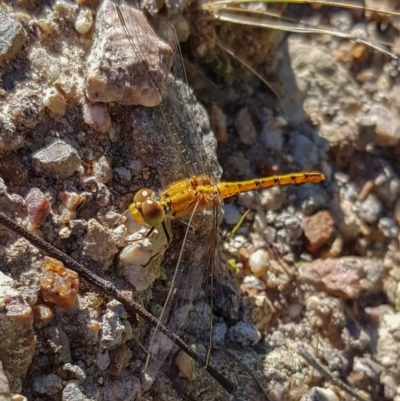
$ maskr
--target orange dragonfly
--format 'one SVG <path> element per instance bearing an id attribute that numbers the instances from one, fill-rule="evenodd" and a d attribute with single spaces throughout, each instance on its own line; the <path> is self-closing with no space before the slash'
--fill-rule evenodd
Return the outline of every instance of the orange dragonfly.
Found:
<path id="1" fill-rule="evenodd" d="M 181 330 L 204 281 L 207 277 L 212 285 L 212 272 L 217 242 L 219 207 L 222 199 L 234 196 L 243 192 L 276 186 L 309 183 L 319 183 L 325 179 L 324 175 L 318 172 L 301 172 L 237 182 L 220 182 L 212 173 L 196 120 L 196 110 L 192 107 L 193 101 L 186 82 L 183 63 L 176 37 L 171 27 L 169 34 L 169 43 L 173 49 L 174 57 L 172 71 L 175 79 L 167 83 L 165 90 L 161 89 L 147 68 L 154 90 L 158 91 L 162 100 L 159 107 L 165 120 L 165 130 L 162 134 L 179 149 L 186 176 L 171 184 L 161 192 L 157 198 L 150 189 L 142 189 L 137 192 L 129 209 L 133 218 L 142 225 L 150 227 L 148 235 L 158 226 L 162 225 L 169 241 L 167 229 L 164 224 L 166 220 L 183 219 L 187 225 L 182 245 L 161 315 L 159 317 L 160 322 L 177 335 Z M 159 370 L 172 348 L 173 342 L 159 331 L 154 330 L 148 348 L 149 356 L 145 369 L 143 388 L 148 389 L 155 379 Z M 137 57 L 143 60 L 140 50 L 140 41 L 147 40 L 141 29 L 141 19 L 137 17 L 138 11 L 119 0 L 113 0 L 122 26 Z M 211 349 L 211 327 L 209 336 Z M 209 363 L 209 352 L 205 362 Z M 210 328 L 212 320 L 210 315 Z"/>

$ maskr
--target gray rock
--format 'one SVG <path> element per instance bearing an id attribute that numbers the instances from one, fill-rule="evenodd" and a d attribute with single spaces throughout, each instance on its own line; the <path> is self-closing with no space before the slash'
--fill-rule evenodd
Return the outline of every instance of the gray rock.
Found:
<path id="1" fill-rule="evenodd" d="M 40 92 L 40 88 L 35 85 L 33 88 L 24 88 L 17 90 L 10 100 L 10 110 L 9 112 L 13 122 L 19 128 L 26 128 L 33 129 L 41 120 L 44 108 L 42 96 Z"/>
<path id="2" fill-rule="evenodd" d="M 231 204 L 227 204 L 225 205 L 224 206 L 224 218 L 226 223 L 230 225 L 234 225 L 237 224 L 241 217 L 240 213 L 236 206 Z"/>
<path id="3" fill-rule="evenodd" d="M 86 401 L 88 400 L 79 388 L 77 384 L 72 382 L 66 385 L 62 392 L 62 401 Z"/>
<path id="4" fill-rule="evenodd" d="M 134 401 L 141 390 L 140 380 L 137 377 L 130 375 L 113 380 L 107 380 L 104 386 L 104 390 L 102 396 L 102 400 L 125 401 Z"/>
<path id="5" fill-rule="evenodd" d="M 378 198 L 373 194 L 369 194 L 367 198 L 363 201 L 357 201 L 354 206 L 355 206 L 355 210 L 359 218 L 364 221 L 370 224 L 377 223 L 380 216 L 382 212 L 382 204 Z"/>
<path id="6" fill-rule="evenodd" d="M 102 350 L 104 351 L 99 351 L 96 355 L 96 360 L 95 358 L 96 364 L 100 370 L 105 371 L 108 367 L 110 364 L 110 356 L 108 351 L 106 350 Z"/>
<path id="7" fill-rule="evenodd" d="M 68 376 L 72 376 L 73 378 L 78 380 L 82 383 L 86 378 L 87 376 L 85 372 L 80 366 L 73 364 L 69 363 L 65 363 L 63 367 L 62 366 L 62 371 L 66 373 Z"/>
<path id="8" fill-rule="evenodd" d="M 398 116 L 394 115 L 391 111 L 384 106 L 379 104 L 374 104 L 369 111 L 369 115 L 375 123 L 375 130 L 377 137 L 377 141 L 378 145 L 385 147 L 389 147 L 394 146 L 399 143 L 400 139 L 400 125 L 398 121 Z"/>
<path id="9" fill-rule="evenodd" d="M 62 384 L 62 380 L 55 374 L 50 374 L 46 375 L 43 375 L 35 378 L 33 382 L 33 391 L 38 394 L 46 395 L 51 396 L 56 394 L 60 392 L 63 388 Z"/>
<path id="10" fill-rule="evenodd" d="M 297 165 L 301 166 L 301 168 L 306 170 L 310 170 L 317 164 L 318 160 L 318 155 L 317 146 L 305 136 L 298 133 L 293 133 L 293 134 L 289 141 L 288 148 L 292 150 L 291 155 L 294 161 Z"/>
<path id="11" fill-rule="evenodd" d="M 266 286 L 264 282 L 260 279 L 252 275 L 246 275 L 243 281 L 243 285 L 242 283 L 243 288 L 248 289 L 255 289 L 261 291 L 265 290 L 266 288 Z"/>
<path id="12" fill-rule="evenodd" d="M 2 363 L 0 360 L 0 400 L 3 401 L 12 401 L 12 396 L 9 384 L 9 381 L 7 377 L 4 372 Z"/>
<path id="13" fill-rule="evenodd" d="M 281 98 L 286 114 L 292 123 L 299 123 L 304 117 L 304 111 L 308 114 L 315 125 L 319 125 L 319 133 L 331 143 L 338 143 L 344 139 L 355 138 L 358 134 L 358 128 L 354 118 L 361 107 L 361 96 L 359 86 L 353 79 L 345 67 L 337 61 L 321 47 L 306 43 L 292 36 L 288 41 L 288 50 L 291 61 L 287 66 L 283 65 L 279 73 L 286 97 Z"/>
<path id="14" fill-rule="evenodd" d="M 130 170 L 123 166 L 122 167 L 118 167 L 114 169 L 115 173 L 123 180 L 127 182 L 130 182 L 132 178 L 132 176 Z"/>
<path id="15" fill-rule="evenodd" d="M 21 49 L 25 43 L 28 37 L 26 32 L 21 23 L 10 17 L 9 15 L 2 11 L 0 11 L 0 65 L 3 65 L 15 57 Z"/>
<path id="16" fill-rule="evenodd" d="M 4 114 L 0 114 L 0 152 L 6 152 L 13 151 L 17 150 L 23 146 L 25 142 L 25 135 L 17 130 L 14 124 L 10 120 L 8 115 L 7 118 Z"/>
<path id="17" fill-rule="evenodd" d="M 257 136 L 257 132 L 251 119 L 251 116 L 247 107 L 239 111 L 236 116 L 235 120 L 235 124 L 236 130 L 243 144 L 248 145 L 253 144 Z"/>
<path id="18" fill-rule="evenodd" d="M 18 285 L 12 278 L 0 272 L 0 352 L 3 368 L 8 378 L 10 387 L 12 392 L 21 392 L 22 388 L 22 382 L 30 365 L 35 352 L 36 339 L 33 327 L 33 315 L 32 310 L 28 303 L 23 299 L 19 291 L 13 289 Z"/>
<path id="19" fill-rule="evenodd" d="M 219 322 L 213 325 L 213 329 L 212 338 L 213 344 L 220 345 L 218 344 L 223 345 L 225 340 L 225 337 L 228 331 L 228 327 L 226 323 L 222 322 Z"/>
<path id="20" fill-rule="evenodd" d="M 99 223 L 95 219 L 91 219 L 88 223 L 87 231 L 84 240 L 83 254 L 85 257 L 95 261 L 100 265 L 103 270 L 107 270 L 111 264 L 114 256 L 118 251 L 112 232 Z"/>
<path id="21" fill-rule="evenodd" d="M 105 350 L 109 350 L 121 345 L 132 338 L 132 330 L 129 322 L 119 316 L 118 310 L 115 310 L 115 306 L 119 304 L 117 301 L 112 301 L 107 305 L 107 309 L 102 318 L 102 328 L 100 336 L 100 344 L 101 348 Z"/>
<path id="22" fill-rule="evenodd" d="M 261 334 L 253 323 L 240 321 L 235 325 L 230 328 L 227 334 L 227 340 L 235 344 L 240 345 L 243 347 L 247 347 L 256 344 L 261 338 Z"/>
<path id="23" fill-rule="evenodd" d="M 47 337 L 47 342 L 50 347 L 54 353 L 54 359 L 56 363 L 71 363 L 71 357 L 70 338 L 66 332 L 62 328 L 52 326 L 54 327 L 46 327 L 44 330 L 45 337 Z"/>
<path id="24" fill-rule="evenodd" d="M 76 150 L 70 145 L 62 141 L 58 140 L 45 148 L 36 152 L 33 156 L 32 163 L 34 170 L 37 174 L 48 176 L 58 179 L 66 179 L 72 176 L 81 165 L 81 160 Z"/>
<path id="25" fill-rule="evenodd" d="M 339 399 L 335 393 L 330 389 L 328 389 L 317 387 L 313 387 L 302 397 L 300 401 L 339 401 Z"/>

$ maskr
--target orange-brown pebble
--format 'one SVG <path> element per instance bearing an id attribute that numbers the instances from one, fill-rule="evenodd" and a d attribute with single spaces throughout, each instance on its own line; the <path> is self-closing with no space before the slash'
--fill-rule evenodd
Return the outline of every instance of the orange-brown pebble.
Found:
<path id="1" fill-rule="evenodd" d="M 53 316 L 53 312 L 52 312 L 51 308 L 46 305 L 42 304 L 40 304 L 35 306 L 34 310 L 34 314 L 35 324 L 36 328 L 41 328 L 47 325 L 52 320 Z"/>
<path id="2" fill-rule="evenodd" d="M 216 137 L 218 142 L 225 143 L 228 141 L 227 124 L 226 117 L 220 108 L 216 104 L 212 104 L 212 105 L 209 111 L 210 125 Z"/>
<path id="3" fill-rule="evenodd" d="M 29 192 L 25 199 L 25 204 L 27 209 L 28 215 L 30 222 L 30 229 L 34 230 L 41 226 L 47 217 L 50 212 L 50 205 L 49 201 L 45 195 L 37 188 L 32 188 Z"/>
<path id="4" fill-rule="evenodd" d="M 367 56 L 367 49 L 365 45 L 361 44 L 356 44 L 353 49 L 353 57 L 357 62 L 362 63 L 364 62 Z"/>
<path id="5" fill-rule="evenodd" d="M 43 265 L 44 269 L 41 282 L 41 292 L 44 299 L 61 307 L 70 307 L 74 306 L 79 289 L 79 279 L 78 274 L 64 267 L 62 263 L 55 259 L 45 256 Z"/>
<path id="6" fill-rule="evenodd" d="M 329 241 L 334 231 L 334 221 L 332 217 L 329 212 L 325 211 L 321 211 L 309 217 L 305 217 L 302 222 L 302 226 L 306 237 L 308 241 L 307 249 L 310 253 L 314 253 L 318 250 Z"/>
<path id="7" fill-rule="evenodd" d="M 15 291 L 8 293 L 4 300 L 6 316 L 11 317 L 17 320 L 26 320 L 31 316 L 32 312 L 30 305 L 26 302 L 18 291 Z"/>
<path id="8" fill-rule="evenodd" d="M 85 198 L 81 195 L 75 192 L 62 191 L 61 193 L 60 191 L 59 197 L 65 207 L 70 210 L 74 210 L 82 203 Z"/>
<path id="9" fill-rule="evenodd" d="M 101 328 L 101 323 L 98 321 L 94 319 L 91 319 L 88 323 L 88 328 L 94 332 L 98 332 Z"/>

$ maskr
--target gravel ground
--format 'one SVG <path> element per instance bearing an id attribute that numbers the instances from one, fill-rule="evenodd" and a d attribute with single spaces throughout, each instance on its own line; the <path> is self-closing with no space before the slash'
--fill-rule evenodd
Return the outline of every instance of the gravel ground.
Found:
<path id="1" fill-rule="evenodd" d="M 269 189 L 241 194 L 224 202 L 214 274 L 212 365 L 239 387 L 231 396 L 201 368 L 193 367 L 175 345 L 151 387 L 141 375 L 146 354 L 136 339 L 148 346 L 150 327 L 115 300 L 81 281 L 77 300 L 77 276 L 64 274 L 55 293 L 54 270 L 63 270 L 21 237 L 0 227 L 0 400 L 9 400 L 322 400 L 353 400 L 337 382 L 339 378 L 357 392 L 359 399 L 400 401 L 400 259 L 399 244 L 400 206 L 400 119 L 398 62 L 366 46 L 327 35 L 297 35 L 216 21 L 195 2 L 148 3 L 143 5 L 160 35 L 167 33 L 165 20 L 173 21 L 182 46 L 189 83 L 201 105 L 196 103 L 194 113 L 210 170 L 216 180 L 242 180 L 297 171 L 320 171 L 327 177 L 324 183 Z M 146 64 L 133 52 L 111 3 L 94 0 L 64 1 L 19 0 L 6 2 L 0 11 L 0 210 L 119 287 L 157 316 L 166 295 L 185 226 L 172 223 L 173 242 L 165 254 L 166 238 L 162 231 L 143 239 L 146 232 L 123 215 L 139 187 L 158 190 L 187 175 L 178 146 L 169 141 L 164 118 L 148 70 L 159 87 L 169 85 L 168 74 L 173 58 L 172 50 L 155 36 L 142 15 L 133 13 L 134 39 Z M 368 34 L 398 49 L 398 20 L 379 13 L 295 6 L 284 11 L 287 15 L 363 37 Z M 196 239 L 184 254 L 182 266 L 191 266 L 180 290 L 200 283 L 210 248 L 200 246 L 209 242 L 212 218 L 204 213 Z M 206 286 L 195 301 L 181 336 L 202 354 L 208 339 L 209 293 Z M 299 355 L 299 346 L 317 359 L 333 375 L 330 379 Z M 201 156 L 202 152 L 193 130 L 188 129 L 184 139 L 191 155 Z M 218 46 L 216 39 L 265 79 L 268 85 Z M 176 114 L 178 126 L 185 115 L 183 106 Z M 252 11 L 264 11 L 264 5 L 249 6 Z M 184 85 L 178 85 L 179 94 L 189 93 Z M 393 2 L 383 0 L 379 6 L 389 8 Z"/>

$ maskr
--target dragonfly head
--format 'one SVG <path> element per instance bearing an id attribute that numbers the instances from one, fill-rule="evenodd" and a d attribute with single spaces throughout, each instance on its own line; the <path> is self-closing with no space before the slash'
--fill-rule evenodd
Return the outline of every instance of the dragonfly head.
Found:
<path id="1" fill-rule="evenodd" d="M 147 224 L 153 227 L 160 225 L 163 221 L 165 217 L 164 209 L 159 202 L 155 201 L 152 197 L 153 192 L 149 189 L 140 189 L 134 197 L 133 202 L 130 206 L 129 209 L 132 216 L 138 223 L 143 225 Z"/>

